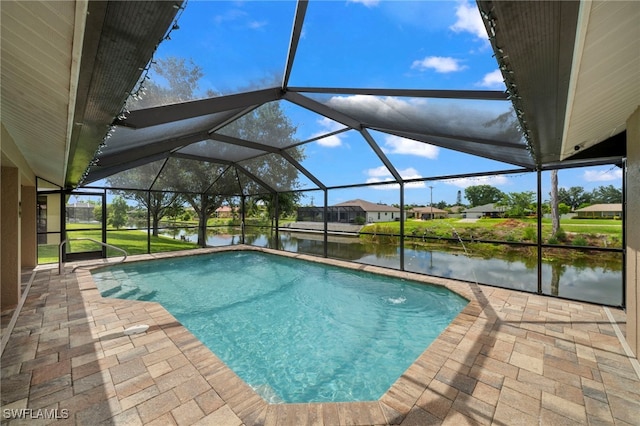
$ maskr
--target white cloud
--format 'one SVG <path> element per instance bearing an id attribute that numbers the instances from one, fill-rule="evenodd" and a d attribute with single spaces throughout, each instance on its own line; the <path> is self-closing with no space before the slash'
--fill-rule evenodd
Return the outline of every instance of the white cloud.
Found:
<path id="1" fill-rule="evenodd" d="M 365 183 L 370 183 L 389 182 L 391 184 L 374 186 L 373 189 L 384 190 L 395 190 L 399 189 L 399 185 L 391 182 L 395 182 L 391 174 L 385 166 L 381 166 L 376 168 L 366 170 L 366 173 L 369 177 Z M 410 167 L 403 170 L 398 170 L 398 172 L 402 178 L 406 180 L 423 178 L 422 177 L 415 168 Z M 425 182 L 412 182 L 405 185 L 405 189 L 425 188 Z"/>
<path id="2" fill-rule="evenodd" d="M 379 167 L 367 170 L 366 173 L 368 176 L 376 178 L 379 177 L 383 177 L 387 176 L 390 177 L 392 176 L 386 166 L 379 166 Z"/>
<path id="3" fill-rule="evenodd" d="M 583 175 L 584 180 L 588 182 L 598 182 L 618 180 L 622 180 L 622 171 L 619 167 L 614 169 L 604 170 L 586 170 Z"/>
<path id="4" fill-rule="evenodd" d="M 239 9 L 232 9 L 221 15 L 216 15 L 213 19 L 215 24 L 219 25 L 228 22 L 232 22 L 246 17 L 247 13 Z"/>
<path id="5" fill-rule="evenodd" d="M 504 80 L 502 74 L 499 69 L 485 75 L 483 79 L 479 84 L 479 86 L 490 88 L 504 89 L 505 87 Z"/>
<path id="6" fill-rule="evenodd" d="M 233 9 L 229 10 L 223 14 L 217 15 L 213 17 L 213 22 L 217 25 L 221 25 L 229 23 L 235 23 L 236 25 L 240 25 L 245 26 L 250 29 L 260 29 L 268 25 L 268 21 L 264 20 L 252 20 L 250 15 L 246 11 L 239 9 L 243 6 L 239 5 L 240 7 Z"/>
<path id="7" fill-rule="evenodd" d="M 251 21 L 250 23 L 249 21 L 248 27 L 252 29 L 259 29 L 267 25 L 269 23 L 266 21 Z"/>
<path id="8" fill-rule="evenodd" d="M 411 167 L 408 168 L 403 170 L 398 170 L 398 172 L 402 178 L 407 179 L 415 179 L 423 177 L 418 173 L 418 171 L 417 170 Z"/>
<path id="9" fill-rule="evenodd" d="M 382 148 L 385 153 L 394 154 L 403 154 L 419 156 L 431 159 L 435 159 L 438 157 L 439 151 L 438 147 L 425 143 L 404 138 L 393 135 L 390 135 L 385 137 L 384 147 Z"/>
<path id="10" fill-rule="evenodd" d="M 466 188 L 470 186 L 481 185 L 501 186 L 509 183 L 509 180 L 503 175 L 496 175 L 494 176 L 486 176 L 467 178 L 462 178 L 447 180 L 443 181 L 444 183 L 462 188 Z"/>
<path id="11" fill-rule="evenodd" d="M 495 120 L 496 116 L 511 110 L 511 103 L 493 103 L 480 108 L 472 101 L 454 102 L 446 100 L 427 100 L 423 98 L 415 98 L 381 97 L 361 95 L 351 96 L 333 96 L 327 101 L 327 105 L 347 114 L 351 111 L 358 111 L 362 116 L 371 117 L 370 121 L 374 123 L 378 122 L 390 128 L 403 127 L 408 130 L 418 133 L 428 130 L 440 134 L 457 134 L 461 129 L 474 129 L 474 136 L 488 138 L 503 130 L 497 125 L 487 127 L 486 123 Z"/>
<path id="12" fill-rule="evenodd" d="M 380 0 L 348 0 L 348 2 L 364 4 L 363 5 L 370 8 L 371 7 L 377 6 L 379 4 Z"/>
<path id="13" fill-rule="evenodd" d="M 429 101 L 421 98 L 402 99 L 402 98 L 389 96 L 385 97 L 377 97 L 366 95 L 351 95 L 347 96 L 334 96 L 329 99 L 326 105 L 344 110 L 354 109 L 363 111 L 381 116 L 395 116 L 399 114 L 410 115 L 415 111 L 425 108 Z"/>
<path id="14" fill-rule="evenodd" d="M 485 27 L 478 9 L 475 4 L 470 4 L 466 1 L 463 1 L 456 9 L 457 21 L 449 28 L 455 32 L 468 32 L 473 34 L 477 37 L 483 39 L 488 39 Z"/>
<path id="15" fill-rule="evenodd" d="M 442 73 L 447 73 L 461 71 L 467 68 L 466 66 L 460 65 L 459 60 L 451 57 L 430 56 L 420 60 L 416 60 L 411 64 L 411 69 L 417 69 L 421 71 L 424 71 L 428 69 L 433 69 L 437 72 Z"/>
<path id="16" fill-rule="evenodd" d="M 333 135 L 317 140 L 318 144 L 325 147 L 337 147 L 342 145 L 342 141 L 338 135 Z"/>
<path id="17" fill-rule="evenodd" d="M 324 118 L 317 120 L 317 122 L 320 126 L 324 128 L 322 131 L 317 132 L 312 135 L 312 138 L 318 137 L 324 134 L 336 131 L 342 129 L 344 126 L 326 117 L 322 117 Z M 327 147 L 337 147 L 342 145 L 341 135 L 333 135 L 318 140 L 317 143 L 322 146 Z"/>

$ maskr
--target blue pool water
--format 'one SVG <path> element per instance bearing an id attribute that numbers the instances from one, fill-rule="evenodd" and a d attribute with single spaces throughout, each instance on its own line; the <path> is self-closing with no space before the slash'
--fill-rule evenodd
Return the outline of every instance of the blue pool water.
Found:
<path id="1" fill-rule="evenodd" d="M 94 279 L 103 296 L 159 302 L 268 402 L 334 402 L 376 400 L 391 386 L 466 305 L 468 301 L 445 288 L 256 252 L 226 252 L 213 254 L 125 264 L 93 271 Z"/>

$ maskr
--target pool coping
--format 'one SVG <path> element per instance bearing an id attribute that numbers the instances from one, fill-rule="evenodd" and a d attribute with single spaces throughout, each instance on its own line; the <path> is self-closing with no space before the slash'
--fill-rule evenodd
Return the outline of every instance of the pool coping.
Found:
<path id="1" fill-rule="evenodd" d="M 190 362 L 195 366 L 244 424 L 264 424 L 267 419 L 279 415 L 273 411 L 287 411 L 302 416 L 305 411 L 307 419 L 315 417 L 326 424 L 398 424 L 404 419 L 433 379 L 444 365 L 456 346 L 473 326 L 483 311 L 484 304 L 478 299 L 480 285 L 368 265 L 304 254 L 243 245 L 199 249 L 186 252 L 172 252 L 129 256 L 125 263 L 234 251 L 251 251 L 260 252 L 408 280 L 420 283 L 445 287 L 469 301 L 465 307 L 378 400 L 353 402 L 268 403 L 246 383 L 160 304 L 156 302 L 134 301 L 101 297 L 90 271 L 112 265 L 109 261 L 97 265 L 83 266 L 88 262 L 80 262 L 66 265 L 73 267 L 85 296 L 90 296 L 93 302 L 115 305 L 122 309 L 139 304 L 153 306 L 153 310 L 164 311 L 162 317 L 171 319 L 168 323 L 172 329 L 172 334 L 182 336 L 175 343 Z M 153 325 L 148 332 L 155 330 Z"/>

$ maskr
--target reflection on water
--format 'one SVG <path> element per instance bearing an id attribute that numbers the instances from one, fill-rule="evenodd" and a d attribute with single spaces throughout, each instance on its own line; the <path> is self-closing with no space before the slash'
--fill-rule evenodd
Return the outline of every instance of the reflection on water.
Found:
<path id="1" fill-rule="evenodd" d="M 405 270 L 425 274 L 474 282 L 530 292 L 537 292 L 537 256 L 510 253 L 502 258 L 484 258 L 469 256 L 462 252 L 439 251 L 405 247 Z M 590 264 L 586 260 L 544 262 L 542 266 L 542 293 L 608 305 L 618 306 L 622 304 L 622 255 L 620 254 L 618 263 L 610 262 L 603 266 Z M 370 244 L 361 242 L 359 238 L 350 236 L 337 236 L 329 235 L 327 251 L 328 257 L 396 269 L 400 268 L 400 251 L 398 246 L 390 244 Z M 286 251 L 324 256 L 324 239 L 323 234 L 279 232 L 279 243 L 278 248 Z M 230 233 L 208 232 L 207 246 L 223 246 L 241 244 L 240 230 L 235 234 Z M 248 232 L 245 236 L 245 244 L 261 247 L 276 248 L 275 235 L 264 232 Z M 181 230 L 178 236 L 182 235 L 190 241 L 197 241 L 197 234 L 188 235 L 190 230 Z"/>

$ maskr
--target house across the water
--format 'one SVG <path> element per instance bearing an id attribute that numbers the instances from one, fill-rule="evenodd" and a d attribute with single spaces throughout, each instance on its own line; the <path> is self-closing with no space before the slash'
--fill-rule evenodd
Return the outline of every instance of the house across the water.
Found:
<path id="1" fill-rule="evenodd" d="M 498 206 L 494 203 L 490 203 L 483 205 L 474 207 L 466 209 L 462 211 L 464 217 L 469 219 L 490 218 L 500 218 L 505 216 L 506 207 L 502 206 Z"/>
<path id="2" fill-rule="evenodd" d="M 577 218 L 618 218 L 618 219 L 622 217 L 622 203 L 614 203 L 612 204 L 595 204 L 590 206 L 575 210 L 576 215 L 577 213 Z"/>
<path id="3" fill-rule="evenodd" d="M 399 221 L 401 216 L 400 208 L 380 203 L 373 203 L 360 199 L 355 199 L 327 207 L 327 222 L 352 223 L 358 224 L 394 221 Z M 302 207 L 298 208 L 297 221 L 323 221 L 324 207 L 318 206 Z M 406 212 L 403 217 L 406 221 Z"/>

